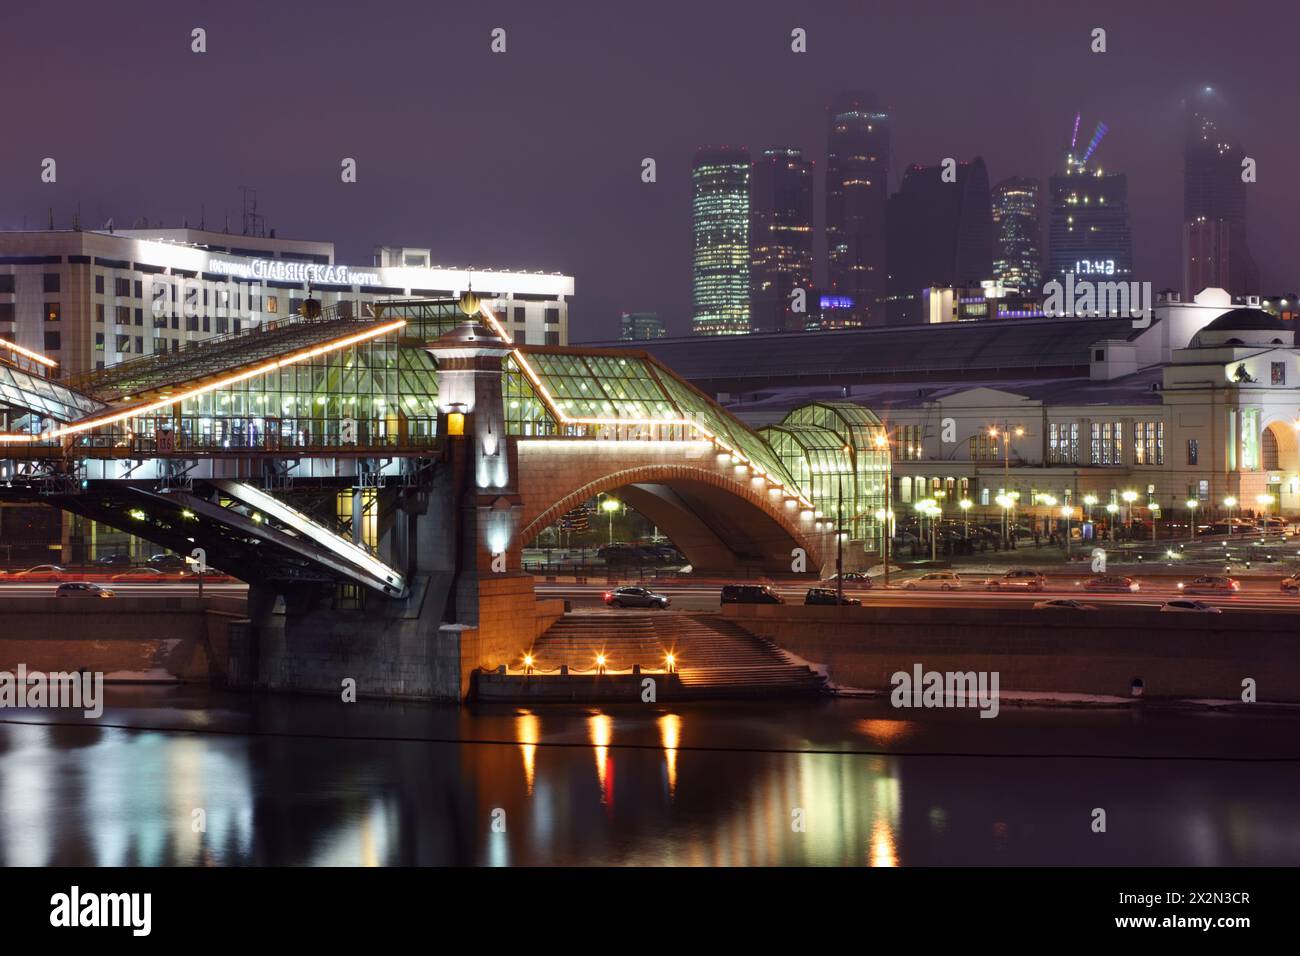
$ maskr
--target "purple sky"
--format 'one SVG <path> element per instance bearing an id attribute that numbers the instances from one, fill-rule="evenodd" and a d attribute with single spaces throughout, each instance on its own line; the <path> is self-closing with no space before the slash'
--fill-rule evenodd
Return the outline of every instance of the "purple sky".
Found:
<path id="1" fill-rule="evenodd" d="M 129 3 L 45 1 L 9 5 L 0 32 L 0 79 L 6 92 L 0 158 L 0 228 L 45 225 L 49 205 L 64 228 L 79 204 L 83 226 L 98 227 L 108 218 L 197 225 L 202 204 L 210 227 L 239 226 L 240 185 L 258 188 L 260 210 L 282 237 L 333 239 L 341 262 L 367 263 L 376 243 L 432 247 L 437 263 L 563 271 L 577 277 L 571 334 L 575 341 L 614 336 L 619 310 L 660 311 L 675 334 L 687 331 L 690 311 L 689 162 L 698 144 L 798 145 L 817 162 L 820 231 L 826 102 L 842 87 L 872 89 L 894 111 L 894 174 L 907 163 L 984 155 L 993 181 L 1016 174 L 1044 177 L 1054 169 L 1079 109 L 1085 136 L 1100 118 L 1111 130 L 1098 155 L 1105 169 L 1128 172 L 1138 279 L 1180 285 L 1181 97 L 1202 84 L 1216 86 L 1236 110 L 1230 124 L 1260 169 L 1249 194 L 1250 237 L 1268 292 L 1300 287 L 1290 237 L 1300 213 L 1296 158 L 1300 154 L 1299 83 L 1292 50 L 1300 13 L 1294 0 L 1154 0 L 1065 4 L 1028 0 L 791 3 L 768 0 L 557 3 L 133 0 Z M 39 183 L 39 163 L 46 155 L 58 159 L 58 184 Z M 809 53 L 791 54 L 789 34 L 796 25 L 808 30 Z M 1089 53 L 1091 28 L 1107 28 L 1109 52 Z M 190 53 L 190 29 L 208 30 L 208 53 Z M 340 160 L 357 158 L 358 183 L 340 183 Z M 489 33 L 505 27 L 509 52 L 493 56 Z M 640 161 L 656 158 L 658 183 L 640 183 Z"/>

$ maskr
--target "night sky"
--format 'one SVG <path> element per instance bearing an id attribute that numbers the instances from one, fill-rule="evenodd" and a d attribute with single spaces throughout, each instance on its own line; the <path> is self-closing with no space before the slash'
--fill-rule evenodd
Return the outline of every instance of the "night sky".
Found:
<path id="1" fill-rule="evenodd" d="M 690 309 L 690 161 L 701 144 L 798 145 L 816 162 L 819 234 L 826 140 L 825 104 L 841 88 L 873 90 L 894 115 L 892 190 L 904 165 L 984 155 L 993 182 L 1010 175 L 1048 176 L 1061 160 L 1076 109 L 1083 112 L 1081 137 L 1103 119 L 1111 129 L 1098 154 L 1103 169 L 1128 172 L 1138 280 L 1180 286 L 1182 98 L 1202 85 L 1214 85 L 1233 109 L 1228 125 L 1259 165 L 1259 182 L 1249 187 L 1250 239 L 1268 293 L 1300 287 L 1291 238 L 1300 214 L 1298 93 L 1293 46 L 1300 12 L 1295 0 L 1091 2 L 731 2 L 658 0 L 576 3 L 137 0 L 113 3 L 44 1 L 7 4 L 0 27 L 0 80 L 5 90 L 0 158 L 0 228 L 43 227 L 52 205 L 57 226 L 67 228 L 79 206 L 83 228 L 139 220 L 197 226 L 204 205 L 208 228 L 239 227 L 240 185 L 257 188 L 260 210 L 280 237 L 333 240 L 343 263 L 367 264 L 376 243 L 430 247 L 437 263 L 566 272 L 577 277 L 570 336 L 576 341 L 613 337 L 619 310 L 659 311 L 675 334 L 688 330 Z M 1108 53 L 1088 51 L 1093 27 L 1108 29 Z M 807 29 L 809 53 L 790 53 L 790 30 Z M 190 29 L 207 29 L 208 53 L 190 53 Z M 641 158 L 657 159 L 658 183 L 640 182 Z M 40 183 L 40 161 L 58 160 L 58 183 Z M 340 183 L 342 158 L 357 159 L 358 183 Z M 507 29 L 507 53 L 490 53 L 490 31 Z"/>

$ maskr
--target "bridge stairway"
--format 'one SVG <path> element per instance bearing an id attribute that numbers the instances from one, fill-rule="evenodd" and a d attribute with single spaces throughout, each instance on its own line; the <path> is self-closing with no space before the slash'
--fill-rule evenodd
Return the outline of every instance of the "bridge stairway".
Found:
<path id="1" fill-rule="evenodd" d="M 535 666 L 540 673 L 555 672 L 564 663 L 572 674 L 595 672 L 597 654 L 604 653 L 609 671 L 627 671 L 636 663 L 646 670 L 662 670 L 667 652 L 673 652 L 682 688 L 692 697 L 708 698 L 822 694 L 827 679 L 806 666 L 792 662 L 778 648 L 717 615 L 670 612 L 623 612 L 577 612 L 564 615 L 536 641 L 533 650 Z"/>

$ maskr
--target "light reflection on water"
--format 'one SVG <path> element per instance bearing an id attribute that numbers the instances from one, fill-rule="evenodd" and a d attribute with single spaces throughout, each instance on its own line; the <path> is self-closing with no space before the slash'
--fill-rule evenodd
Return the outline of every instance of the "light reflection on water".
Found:
<path id="1" fill-rule="evenodd" d="M 0 722 L 0 863 L 7 865 L 386 865 L 409 864 L 819 865 L 890 866 L 925 864 L 1295 864 L 1300 861 L 1300 823 L 1293 809 L 1300 764 L 1020 757 L 1018 753 L 1293 754 L 1296 719 L 1009 710 L 995 722 L 921 716 L 900 721 L 878 702 L 724 707 L 471 711 L 380 703 L 340 706 L 317 699 L 230 698 L 204 692 L 148 691 L 114 702 L 100 724 L 27 726 Z M 177 734 L 103 726 L 112 723 L 236 730 L 232 735 Z M 425 738 L 417 741 L 294 738 L 293 733 Z M 1087 824 L 1096 805 L 1108 808 L 1109 833 L 1094 835 Z M 71 721 L 64 713 L 6 713 L 7 720 Z M 834 753 L 846 749 L 972 754 L 967 756 Z"/>

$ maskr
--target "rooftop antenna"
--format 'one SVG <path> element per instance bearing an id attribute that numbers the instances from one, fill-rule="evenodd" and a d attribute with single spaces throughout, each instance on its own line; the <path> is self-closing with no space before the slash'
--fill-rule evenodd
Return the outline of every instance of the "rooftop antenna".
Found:
<path id="1" fill-rule="evenodd" d="M 1074 121 L 1070 150 L 1072 154 L 1076 150 L 1077 140 L 1081 117 L 1081 112 L 1077 112 Z"/>
<path id="2" fill-rule="evenodd" d="M 204 230 L 205 228 L 206 217 L 205 216 L 205 205 L 201 203 L 201 214 L 199 230 Z"/>
<path id="3" fill-rule="evenodd" d="M 54 219 L 53 214 L 52 207 L 48 207 L 48 229 L 52 231 L 54 228 Z"/>
<path id="4" fill-rule="evenodd" d="M 265 236 L 265 220 L 257 211 L 256 190 L 241 185 L 242 198 L 242 234 L 246 236 Z"/>

